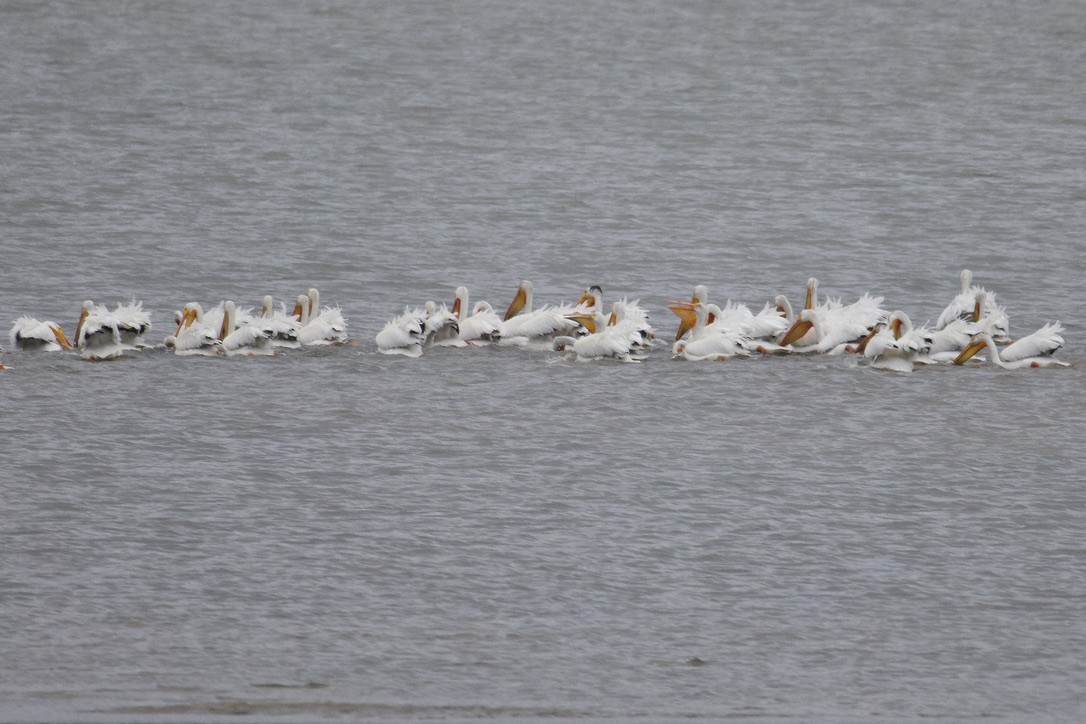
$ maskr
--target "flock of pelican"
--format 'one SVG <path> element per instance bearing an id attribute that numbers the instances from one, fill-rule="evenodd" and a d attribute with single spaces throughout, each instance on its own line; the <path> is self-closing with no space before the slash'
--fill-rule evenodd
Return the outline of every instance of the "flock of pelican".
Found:
<path id="1" fill-rule="evenodd" d="M 758 354 L 854 354 L 874 368 L 906 372 L 921 364 L 984 362 L 1007 369 L 1068 365 L 1052 356 L 1063 344 L 1061 323 L 1054 322 L 1012 342 L 1008 316 L 992 292 L 973 284 L 970 270 L 961 271 L 961 289 L 932 326 L 915 326 L 903 311 L 885 311 L 882 298 L 864 294 L 853 303 L 819 297 L 817 279 L 808 279 L 804 307 L 796 313 L 786 296 L 780 294 L 756 312 L 740 302 L 710 303 L 707 286 L 696 285 L 689 301 L 671 302 L 668 307 L 680 320 L 671 349 L 674 358 L 719 361 Z M 635 300 L 617 299 L 606 312 L 600 286 L 587 288 L 575 303 L 534 305 L 532 283 L 523 280 L 503 316 L 484 300 L 471 307 L 467 288 L 456 288 L 452 308 L 431 301 L 389 320 L 375 338 L 378 353 L 419 357 L 427 347 L 497 345 L 560 352 L 581 360 L 609 359 L 630 362 L 644 360 L 653 347 L 664 345 L 649 322 L 648 312 Z M 276 355 L 284 347 L 349 344 L 347 325 L 339 308 L 321 307 L 317 289 L 297 297 L 294 309 L 274 308 L 272 296 L 264 297 L 259 314 L 226 300 L 207 310 L 192 301 L 174 314 L 176 328 L 157 346 L 144 341 L 152 323 L 139 301 L 110 308 L 84 301 L 73 337 L 69 339 L 59 324 L 24 316 L 15 321 L 10 337 L 15 348 L 54 351 L 75 350 L 90 360 L 116 359 L 131 350 L 161 348 L 179 355 L 233 356 Z"/>
<path id="2" fill-rule="evenodd" d="M 198 302 L 190 302 L 174 313 L 175 329 L 158 345 L 146 341 L 152 327 L 150 316 L 143 308 L 142 302 L 119 303 L 112 309 L 89 300 L 83 302 L 73 336 L 69 338 L 57 322 L 22 316 L 15 321 L 10 333 L 11 344 L 18 349 L 60 352 L 73 351 L 92 361 L 117 359 L 132 351 L 162 348 L 179 355 L 223 356 L 244 355 L 274 355 L 282 348 L 346 343 L 348 339 L 346 323 L 339 308 L 320 307 L 319 291 L 313 287 L 304 295 L 299 295 L 291 312 L 282 304 L 275 310 L 272 296 L 264 296 L 259 314 L 247 309 L 238 309 L 233 301 L 224 301 L 205 311 Z"/>
<path id="3" fill-rule="evenodd" d="M 779 295 L 756 313 L 745 304 L 728 301 L 722 306 L 710 302 L 706 286 L 695 286 L 690 301 L 673 302 L 667 306 L 680 320 L 671 352 L 676 359 L 720 361 L 755 354 L 856 354 L 874 368 L 910 372 L 916 364 L 950 363 L 961 365 L 974 358 L 1004 368 L 1067 366 L 1052 356 L 1063 344 L 1062 327 L 1058 321 L 1012 343 L 1009 334 L 1009 318 L 993 293 L 973 284 L 970 270 L 961 271 L 961 291 L 944 310 L 934 326 L 915 327 L 906 313 L 882 309 L 883 298 L 865 294 L 849 305 L 832 298 L 819 299 L 817 279 L 808 279 L 804 307 L 796 314 L 785 295 Z M 614 302 L 607 314 L 599 285 L 586 289 L 577 302 L 534 307 L 532 283 L 523 280 L 503 317 L 488 302 L 478 302 L 469 314 L 468 289 L 457 288 L 452 309 L 429 302 L 390 320 L 376 337 L 378 352 L 416 357 L 430 346 L 510 345 L 569 353 L 579 360 L 610 359 L 639 362 L 659 342 L 643 307 L 625 298 Z M 987 357 L 974 357 L 986 348 Z"/>

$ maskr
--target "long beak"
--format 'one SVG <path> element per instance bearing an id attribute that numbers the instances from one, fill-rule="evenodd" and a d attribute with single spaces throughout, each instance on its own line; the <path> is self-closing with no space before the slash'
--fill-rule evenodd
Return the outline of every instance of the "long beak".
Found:
<path id="1" fill-rule="evenodd" d="M 229 322 L 229 313 L 224 309 L 223 319 L 220 328 L 218 337 L 219 341 L 224 340 L 227 335 L 228 328 Z"/>
<path id="2" fill-rule="evenodd" d="M 595 334 L 597 332 L 597 328 L 594 317 L 595 316 L 583 314 L 573 314 L 566 317 L 577 322 L 586 328 L 591 334 Z"/>
<path id="3" fill-rule="evenodd" d="M 453 304 L 451 312 L 453 315 L 459 319 L 460 315 L 461 307 L 461 299 L 458 297 L 456 297 Z"/>
<path id="4" fill-rule="evenodd" d="M 592 295 L 590 290 L 585 290 L 574 306 L 579 306 L 583 304 L 592 300 Z"/>
<path id="5" fill-rule="evenodd" d="M 972 322 L 976 323 L 980 321 L 982 312 L 982 300 L 978 298 L 975 302 L 974 308 L 972 316 Z"/>
<path id="6" fill-rule="evenodd" d="M 983 341 L 971 342 L 953 361 L 953 364 L 957 365 L 961 365 L 977 354 L 981 350 L 986 346 Z"/>
<path id="7" fill-rule="evenodd" d="M 668 309 L 678 316 L 680 320 L 680 324 L 676 334 L 675 340 L 677 341 L 696 325 L 696 316 L 693 303 L 679 302 L 675 302 L 668 305 Z"/>
<path id="8" fill-rule="evenodd" d="M 71 350 L 73 346 L 59 326 L 53 325 L 50 328 L 59 345 L 65 350 Z"/>
<path id="9" fill-rule="evenodd" d="M 292 312 L 292 316 L 298 318 L 296 319 L 300 322 L 302 318 L 303 306 L 301 302 L 296 301 L 296 304 Z"/>
<path id="10" fill-rule="evenodd" d="M 527 300 L 527 296 L 523 288 L 518 288 L 518 291 L 506 312 L 503 321 L 506 321 L 510 319 L 520 312 L 524 307 Z"/>
<path id="11" fill-rule="evenodd" d="M 807 287 L 805 304 L 804 309 L 813 309 L 814 300 L 813 295 L 813 290 L 811 287 Z"/>
<path id="12" fill-rule="evenodd" d="M 870 341 L 876 336 L 881 329 L 881 324 L 877 324 L 872 329 L 860 342 L 857 346 L 856 351 L 857 354 L 863 354 Z"/>
<path id="13" fill-rule="evenodd" d="M 786 334 L 779 344 L 782 346 L 787 346 L 797 341 L 807 334 L 813 326 L 813 322 L 807 321 L 797 320 Z"/>
<path id="14" fill-rule="evenodd" d="M 902 335 L 902 321 L 895 318 L 891 323 L 891 329 L 893 333 L 895 340 L 900 339 Z"/>
<path id="15" fill-rule="evenodd" d="M 79 319 L 76 326 L 74 335 L 78 343 L 80 333 L 83 326 L 88 315 L 88 311 L 86 309 L 82 309 Z"/>
<path id="16" fill-rule="evenodd" d="M 186 314 L 184 320 L 184 328 L 191 327 L 195 321 L 197 317 L 197 312 L 194 306 Z"/>
<path id="17" fill-rule="evenodd" d="M 609 317 L 608 322 L 608 326 L 612 326 L 616 325 L 617 321 L 617 315 L 613 310 Z"/>

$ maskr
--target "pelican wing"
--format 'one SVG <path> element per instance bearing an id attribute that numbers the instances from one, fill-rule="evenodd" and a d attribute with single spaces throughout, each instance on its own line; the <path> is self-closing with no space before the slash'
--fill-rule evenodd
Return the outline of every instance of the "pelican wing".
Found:
<path id="1" fill-rule="evenodd" d="M 1000 357 L 1005 362 L 1011 362 L 1036 357 L 1049 356 L 1055 353 L 1063 344 L 1063 339 L 1061 335 L 1063 328 L 1060 322 L 1047 324 L 1032 334 L 1022 338 L 1000 350 Z"/>

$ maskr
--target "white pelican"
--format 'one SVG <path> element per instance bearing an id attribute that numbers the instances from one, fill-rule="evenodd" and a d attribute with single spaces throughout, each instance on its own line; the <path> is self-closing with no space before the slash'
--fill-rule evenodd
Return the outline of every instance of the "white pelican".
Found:
<path id="1" fill-rule="evenodd" d="M 833 353 L 847 343 L 862 339 L 877 323 L 885 318 L 886 314 L 881 308 L 882 298 L 864 294 L 858 301 L 844 307 L 832 300 L 818 308 L 803 310 L 780 342 L 781 346 L 795 345 L 799 342 L 807 343 L 813 330 L 813 340 L 798 351 L 815 351 L 825 353 Z"/>
<path id="2" fill-rule="evenodd" d="M 262 298 L 262 308 L 260 316 L 266 327 L 271 333 L 270 339 L 274 346 L 281 347 L 296 348 L 300 346 L 297 338 L 301 325 L 300 320 L 291 315 L 286 315 L 285 306 L 281 304 L 280 310 L 273 310 L 273 298 L 270 294 Z M 300 307 L 296 307 L 296 312 L 300 318 L 301 311 Z"/>
<path id="3" fill-rule="evenodd" d="M 121 344 L 131 349 L 141 349 L 147 347 L 144 341 L 144 337 L 152 328 L 150 316 L 143 308 L 142 302 L 133 301 L 127 304 L 122 304 L 118 302 L 115 308 L 110 314 L 116 321 L 120 336 Z"/>
<path id="4" fill-rule="evenodd" d="M 405 308 L 404 314 L 389 320 L 375 338 L 379 352 L 385 354 L 397 354 L 412 357 L 419 357 L 422 353 L 422 346 L 424 342 L 424 311 L 419 309 L 411 310 Z"/>
<path id="5" fill-rule="evenodd" d="M 680 323 L 675 336 L 675 341 L 678 341 L 692 329 L 695 321 L 694 316 L 687 312 L 681 313 L 676 309 L 683 309 L 682 305 L 683 303 L 676 303 L 676 308 L 669 307 L 674 313 L 680 317 Z M 692 305 L 701 304 L 703 305 L 708 304 L 708 290 L 706 285 L 696 285 L 693 290 L 689 304 L 692 311 Z"/>
<path id="6" fill-rule="evenodd" d="M 223 309 L 223 315 L 218 337 L 224 351 L 228 355 L 244 354 L 249 355 L 272 355 L 276 353 L 271 338 L 272 334 L 271 327 L 263 324 L 264 319 L 252 317 L 247 311 L 240 314 L 242 325 L 238 325 L 239 314 L 233 301 L 225 301 Z"/>
<path id="7" fill-rule="evenodd" d="M 185 305 L 178 328 L 174 334 L 168 336 L 165 340 L 165 346 L 174 349 L 176 355 L 191 356 L 225 356 L 225 351 L 218 337 L 219 328 L 208 324 L 200 304 L 193 301 Z M 225 304 L 221 309 L 225 313 Z"/>
<path id="8" fill-rule="evenodd" d="M 607 318 L 599 311 L 590 312 L 574 312 L 571 316 L 572 320 L 586 329 L 589 334 L 576 338 L 565 336 L 554 337 L 553 346 L 557 350 L 572 349 L 580 361 L 608 358 L 626 362 L 635 362 L 640 360 L 633 354 L 638 350 L 641 343 L 641 336 L 631 329 L 607 325 Z"/>
<path id="9" fill-rule="evenodd" d="M 122 343 L 118 321 L 105 306 L 97 305 L 91 300 L 85 300 L 83 304 L 75 335 L 75 344 L 85 359 L 94 361 L 114 359 L 122 356 L 127 346 Z"/>
<path id="10" fill-rule="evenodd" d="M 647 351 L 647 348 L 653 344 L 656 338 L 656 333 L 648 321 L 648 314 L 639 304 L 639 300 L 630 301 L 625 297 L 612 304 L 612 312 L 608 321 L 609 326 L 614 326 L 623 331 L 629 331 L 637 334 L 640 340 L 638 346 L 640 350 Z"/>
<path id="11" fill-rule="evenodd" d="M 490 304 L 484 301 L 476 304 L 470 316 L 468 315 L 469 293 L 467 287 L 461 286 L 456 289 L 452 313 L 457 317 L 460 333 L 458 338 L 468 344 L 477 345 L 485 345 L 498 340 L 501 335 L 502 321 Z"/>
<path id="12" fill-rule="evenodd" d="M 971 321 L 974 334 L 987 333 L 999 344 L 1005 344 L 1010 342 L 1009 331 L 1009 319 L 1006 313 L 1005 308 L 995 303 L 993 294 L 981 289 L 976 292 L 974 299 L 974 304 L 971 314 L 956 318 Z M 947 324 L 948 327 L 954 320 Z"/>
<path id="13" fill-rule="evenodd" d="M 15 320 L 10 333 L 10 338 L 13 346 L 19 349 L 31 350 L 53 351 L 72 350 L 74 345 L 67 338 L 60 325 L 50 320 L 42 321 L 24 315 Z"/>
<path id="14" fill-rule="evenodd" d="M 709 359 L 722 361 L 732 356 L 750 354 L 746 343 L 750 340 L 737 328 L 729 325 L 729 319 L 722 314 L 721 324 L 708 323 L 709 315 L 722 312 L 716 304 L 694 303 L 675 303 L 668 306 L 683 322 L 689 329 L 689 339 L 676 341 L 673 346 L 673 355 L 693 361 Z"/>
<path id="15" fill-rule="evenodd" d="M 444 303 L 440 307 L 433 301 L 427 301 L 424 306 L 425 314 L 424 328 L 425 346 L 466 346 L 466 342 L 461 341 L 460 336 L 459 322 L 457 316 Z"/>
<path id="16" fill-rule="evenodd" d="M 935 326 L 936 330 L 942 330 L 955 319 L 969 319 L 972 315 L 972 321 L 978 322 L 984 314 L 981 310 L 982 306 L 990 314 L 997 315 L 1003 312 L 996 302 L 995 294 L 979 286 L 972 284 L 972 272 L 968 269 L 963 269 L 960 273 L 961 291 L 947 306 L 940 315 Z M 996 324 L 997 329 L 992 329 L 993 337 L 1005 337 L 1007 333 L 1006 324 L 1006 315 L 1003 314 L 1002 324 Z"/>
<path id="17" fill-rule="evenodd" d="M 539 309 L 533 309 L 533 292 L 531 283 L 525 279 L 518 286 L 518 290 L 503 319 L 501 335 L 503 343 L 513 343 L 514 338 L 527 338 L 527 343 L 537 348 L 551 348 L 555 336 L 573 334 L 578 327 L 578 323 L 566 315 L 578 312 L 573 306 L 565 305 L 555 307 L 545 306 Z"/>
<path id="18" fill-rule="evenodd" d="M 974 336 L 967 347 L 954 360 L 954 364 L 961 365 L 986 346 L 990 355 L 989 363 L 1007 369 L 1017 369 L 1027 367 L 1070 366 L 1066 363 L 1051 357 L 1064 343 L 1061 334 L 1063 328 L 1060 322 L 1045 325 L 1037 331 L 1010 344 L 1000 350 L 990 335 L 985 332 Z"/>
<path id="19" fill-rule="evenodd" d="M 886 322 L 878 322 L 870 335 L 864 339 L 857 351 L 870 360 L 872 366 L 881 369 L 906 372 L 912 371 L 914 363 L 922 352 L 926 351 L 929 343 L 924 328 L 914 328 L 908 316 L 903 311 L 894 311 Z"/>
<path id="20" fill-rule="evenodd" d="M 346 323 L 339 308 L 320 307 L 318 289 L 312 288 L 298 301 L 302 305 L 303 319 L 302 324 L 297 336 L 298 342 L 303 345 L 313 346 L 342 344 L 347 341 Z"/>

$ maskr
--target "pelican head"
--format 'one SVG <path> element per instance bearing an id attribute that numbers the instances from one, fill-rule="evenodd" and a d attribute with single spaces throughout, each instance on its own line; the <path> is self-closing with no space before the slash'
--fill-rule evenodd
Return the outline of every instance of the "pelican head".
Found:
<path id="1" fill-rule="evenodd" d="M 468 288 L 461 286 L 456 288 L 454 295 L 454 301 L 452 309 L 452 313 L 458 320 L 462 320 L 464 316 L 466 316 L 468 304 Z"/>
<path id="2" fill-rule="evenodd" d="M 64 333 L 61 327 L 55 324 L 50 324 L 49 327 L 59 345 L 65 350 L 71 350 L 73 346 Z"/>
<path id="3" fill-rule="evenodd" d="M 857 344 L 854 351 L 858 354 L 863 354 L 871 341 L 887 324 L 883 322 L 878 322 L 873 327 L 869 333 Z"/>
<path id="4" fill-rule="evenodd" d="M 95 306 L 92 300 L 85 300 L 82 304 L 79 318 L 75 330 L 74 336 L 78 344 L 79 338 L 82 329 L 88 316 Z"/>
<path id="5" fill-rule="evenodd" d="M 303 325 L 307 324 L 310 318 L 309 315 L 309 303 L 310 301 L 307 295 L 298 295 L 295 309 L 300 321 Z"/>
<path id="6" fill-rule="evenodd" d="M 801 311 L 793 325 L 781 340 L 780 345 L 785 346 L 792 344 L 804 337 L 811 329 L 815 324 L 816 316 L 813 310 L 809 309 L 805 309 Z"/>
<path id="7" fill-rule="evenodd" d="M 978 323 L 983 316 L 985 310 L 986 292 L 981 290 L 976 293 L 974 301 L 975 301 L 971 322 Z M 967 270 L 962 273 L 964 274 L 969 270 Z"/>
<path id="8" fill-rule="evenodd" d="M 273 313 L 273 297 L 270 295 L 264 295 L 262 302 L 261 318 L 266 318 L 271 317 Z"/>
<path id="9" fill-rule="evenodd" d="M 596 314 L 580 313 L 575 314 L 567 315 L 567 318 L 572 320 L 583 326 L 591 334 L 595 334 L 598 330 Z"/>
<path id="10" fill-rule="evenodd" d="M 961 289 L 962 293 L 967 293 L 972 284 L 972 272 L 968 269 L 963 269 L 960 274 Z"/>
<path id="11" fill-rule="evenodd" d="M 676 342 L 683 337 L 682 336 L 695 327 L 697 322 L 696 308 L 701 304 L 697 302 L 673 302 L 668 305 L 668 309 L 672 311 L 680 320 L 680 324 L 675 337 Z"/>
<path id="12" fill-rule="evenodd" d="M 518 286 L 518 290 L 512 302 L 506 312 L 503 321 L 507 321 L 522 311 L 531 312 L 532 292 L 532 285 L 530 281 L 524 280 Z"/>
<path id="13" fill-rule="evenodd" d="M 904 333 L 912 330 L 913 326 L 909 317 L 903 311 L 895 311 L 890 315 L 888 324 L 894 336 L 895 340 L 901 338 Z"/>
<path id="14" fill-rule="evenodd" d="M 991 337 L 987 334 L 982 333 L 973 336 L 969 343 L 953 361 L 954 365 L 961 365 L 970 359 L 979 352 L 986 347 L 991 347 L 994 360 L 998 353 Z"/>
<path id="15" fill-rule="evenodd" d="M 307 293 L 308 309 L 308 316 L 311 320 L 317 316 L 319 309 L 319 291 L 315 288 L 310 288 Z"/>
<path id="16" fill-rule="evenodd" d="M 218 339 L 221 341 L 234 331 L 234 326 L 235 304 L 233 301 L 225 301 L 224 306 L 223 317 L 218 336 Z"/>
<path id="17" fill-rule="evenodd" d="M 696 303 L 706 304 L 708 300 L 708 290 L 706 285 L 696 285 L 693 290 L 691 300 L 691 304 L 698 304 Z"/>
<path id="18" fill-rule="evenodd" d="M 777 312 L 789 322 L 793 321 L 793 311 L 789 301 L 785 295 L 781 294 L 776 296 L 774 299 L 774 304 Z"/>

